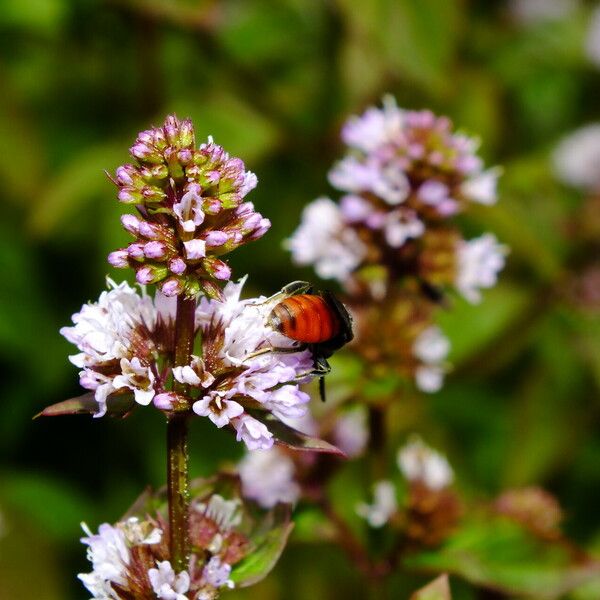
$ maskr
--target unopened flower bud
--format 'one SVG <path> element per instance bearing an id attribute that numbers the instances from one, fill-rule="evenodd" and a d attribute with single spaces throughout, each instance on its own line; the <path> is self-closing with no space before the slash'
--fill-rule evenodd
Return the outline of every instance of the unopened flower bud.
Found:
<path id="1" fill-rule="evenodd" d="M 165 179 L 168 175 L 169 172 L 167 166 L 163 164 L 154 165 L 146 166 L 142 167 L 140 171 L 141 175 L 145 180 L 150 181 L 154 180 L 159 181 Z"/>
<path id="2" fill-rule="evenodd" d="M 138 191 L 130 187 L 119 189 L 118 197 L 119 201 L 128 204 L 137 204 L 141 202 L 143 198 L 142 194 Z"/>
<path id="3" fill-rule="evenodd" d="M 165 258 L 167 254 L 168 249 L 165 243 L 160 241 L 150 241 L 144 245 L 144 253 L 147 258 L 160 260 Z"/>
<path id="4" fill-rule="evenodd" d="M 170 297 L 178 295 L 182 292 L 184 288 L 184 284 L 180 278 L 172 277 L 167 279 L 162 283 L 161 287 L 161 291 L 165 296 Z"/>
<path id="5" fill-rule="evenodd" d="M 185 410 L 189 407 L 189 403 L 186 397 L 180 395 L 174 392 L 164 392 L 153 397 L 153 403 L 155 407 L 161 410 L 170 411 Z"/>
<path id="6" fill-rule="evenodd" d="M 143 143 L 139 142 L 130 147 L 130 153 L 141 162 L 145 162 L 153 164 L 161 164 L 164 160 L 162 154 L 153 148 Z"/>
<path id="7" fill-rule="evenodd" d="M 263 236 L 271 227 L 271 221 L 267 218 L 262 218 L 259 224 L 256 228 L 250 235 L 248 239 L 251 240 L 256 240 Z"/>
<path id="8" fill-rule="evenodd" d="M 134 177 L 137 173 L 135 167 L 129 164 L 121 166 L 116 170 L 116 174 L 117 180 L 119 184 L 128 186 L 133 185 L 134 181 Z"/>
<path id="9" fill-rule="evenodd" d="M 212 247 L 216 247 L 220 246 L 224 244 L 229 240 L 229 236 L 226 232 L 218 230 L 214 230 L 208 232 L 204 237 L 205 243 L 206 241 L 206 246 Z"/>
<path id="10" fill-rule="evenodd" d="M 206 256 L 206 241 L 198 239 L 193 239 L 188 241 L 184 242 L 185 253 L 187 258 L 191 260 L 195 260 L 200 259 Z"/>
<path id="11" fill-rule="evenodd" d="M 144 201 L 149 202 L 161 202 L 166 196 L 165 192 L 153 186 L 147 186 L 142 190 L 142 194 Z"/>
<path id="12" fill-rule="evenodd" d="M 121 216 L 121 223 L 125 230 L 133 235 L 137 235 L 139 233 L 140 219 L 134 215 L 130 214 L 125 214 Z"/>
<path id="13" fill-rule="evenodd" d="M 145 256 L 144 251 L 144 245 L 140 243 L 133 243 L 128 246 L 127 252 L 129 256 L 133 259 L 139 261 L 143 260 Z"/>
<path id="14" fill-rule="evenodd" d="M 170 260 L 168 263 L 169 270 L 176 275 L 180 275 L 184 273 L 187 267 L 185 261 L 179 257 Z"/>
<path id="15" fill-rule="evenodd" d="M 213 257 L 209 257 L 202 260 L 202 265 L 209 274 L 216 279 L 223 280 L 229 280 L 231 276 L 231 268 L 225 262 L 220 260 Z"/>
<path id="16" fill-rule="evenodd" d="M 192 156 L 192 151 L 188 149 L 182 149 L 184 150 L 180 150 L 177 154 L 177 157 L 179 161 L 182 165 L 186 165 L 190 163 L 192 159 L 193 155 Z"/>
<path id="17" fill-rule="evenodd" d="M 211 215 L 215 215 L 220 213 L 223 207 L 221 201 L 215 198 L 207 198 L 203 204 L 203 208 L 204 212 Z"/>
<path id="18" fill-rule="evenodd" d="M 136 275 L 136 279 L 140 284 L 145 285 L 149 284 L 156 283 L 164 279 L 167 274 L 167 270 L 165 266 L 151 265 L 145 265 L 137 270 Z"/>
<path id="19" fill-rule="evenodd" d="M 129 256 L 128 251 L 124 249 L 120 249 L 110 253 L 108 256 L 108 261 L 113 267 L 120 268 L 125 268 L 129 266 L 128 260 Z"/>
<path id="20" fill-rule="evenodd" d="M 147 222 L 148 221 L 140 221 L 138 226 L 139 234 L 146 239 L 155 240 L 161 239 L 163 237 L 163 233 L 159 225 Z"/>
<path id="21" fill-rule="evenodd" d="M 178 145 L 179 139 L 179 122 L 176 116 L 172 115 L 168 115 L 166 119 L 163 127 L 166 137 L 167 142 L 171 145 Z"/>
<path id="22" fill-rule="evenodd" d="M 183 120 L 180 124 L 180 134 L 179 132 L 181 146 L 185 148 L 194 146 L 195 140 L 194 133 L 194 129 L 192 121 L 188 118 Z"/>

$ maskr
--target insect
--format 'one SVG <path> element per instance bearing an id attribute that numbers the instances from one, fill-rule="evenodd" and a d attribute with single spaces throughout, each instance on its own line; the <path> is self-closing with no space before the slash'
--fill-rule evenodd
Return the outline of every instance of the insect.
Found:
<path id="1" fill-rule="evenodd" d="M 329 291 L 317 291 L 309 282 L 296 281 L 287 285 L 270 300 L 282 298 L 273 308 L 267 318 L 268 325 L 285 336 L 300 343 L 300 348 L 305 348 L 311 351 L 314 363 L 312 374 L 319 376 L 319 387 L 321 399 L 325 402 L 325 390 L 324 377 L 332 370 L 327 359 L 337 350 L 353 339 L 352 319 L 346 307 Z M 299 351 L 297 346 L 293 351 Z"/>

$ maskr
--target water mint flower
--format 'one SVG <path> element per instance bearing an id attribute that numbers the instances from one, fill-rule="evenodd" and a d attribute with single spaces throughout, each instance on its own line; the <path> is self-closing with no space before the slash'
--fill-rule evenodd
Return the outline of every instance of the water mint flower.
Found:
<path id="1" fill-rule="evenodd" d="M 238 465 L 238 471 L 242 484 L 242 488 L 244 496 L 255 501 L 264 508 L 270 508 L 281 502 L 294 504 L 300 496 L 300 487 L 294 478 L 296 470 L 292 459 L 281 450 L 275 448 L 268 451 L 262 451 L 258 450 L 248 453 Z"/>
<path id="2" fill-rule="evenodd" d="M 313 265 L 319 276 L 338 280 L 351 295 L 371 294 L 376 300 L 382 298 L 391 284 L 415 278 L 430 288 L 447 288 L 456 284 L 459 255 L 457 242 L 461 234 L 450 219 L 473 204 L 493 205 L 497 199 L 497 181 L 501 171 L 496 168 L 484 170 L 483 162 L 477 154 L 479 140 L 455 131 L 450 120 L 427 111 L 408 111 L 400 109 L 389 96 L 381 109 L 370 107 L 363 115 L 350 118 L 342 130 L 342 138 L 350 148 L 348 154 L 331 169 L 329 183 L 344 193 L 338 204 L 327 198 L 319 198 L 305 208 L 300 225 L 287 243 L 295 263 L 302 265 Z"/>
<path id="3" fill-rule="evenodd" d="M 450 342 L 444 335 L 439 327 L 432 325 L 427 328 L 419 334 L 414 343 L 412 350 L 413 354 L 420 362 L 415 371 L 415 381 L 418 388 L 425 392 L 432 393 L 441 390 L 446 369 L 444 362 L 450 349 Z"/>
<path id="4" fill-rule="evenodd" d="M 373 487 L 374 500 L 372 504 L 365 503 L 361 503 L 356 506 L 356 513 L 367 521 L 369 525 L 374 528 L 379 528 L 384 526 L 397 511 L 398 507 L 396 496 L 396 490 L 394 484 L 388 480 L 382 480 L 375 483 Z"/>
<path id="5" fill-rule="evenodd" d="M 142 287 L 139 291 L 124 283 L 118 285 L 109 280 L 110 289 L 102 294 L 98 302 L 86 304 L 73 317 L 74 326 L 62 328 L 61 333 L 81 351 L 70 359 L 80 369 L 80 384 L 93 392 L 98 406 L 96 417 L 105 415 L 111 397 L 131 393 L 135 404 L 146 406 L 152 404 L 159 410 L 185 412 L 210 419 L 218 428 L 229 426 L 236 432 L 237 438 L 252 449 L 269 449 L 275 441 L 267 426 L 259 420 L 255 411 L 263 415 L 271 414 L 279 419 L 298 418 L 305 414 L 309 397 L 298 385 L 311 379 L 314 365 L 311 353 L 307 350 L 293 351 L 296 343 L 267 326 L 267 318 L 273 305 L 263 297 L 245 300 L 240 298 L 245 279 L 237 283 L 228 283 L 222 292 L 223 302 L 203 297 L 198 304 L 195 316 L 195 334 L 200 340 L 200 355 L 192 355 L 188 365 L 173 365 L 175 331 L 174 300 L 158 291 L 153 300 Z M 171 388 L 171 380 L 187 385 L 187 394 L 176 393 Z M 272 348 L 287 350 L 280 353 Z"/>
<path id="6" fill-rule="evenodd" d="M 210 295 L 219 293 L 211 281 L 230 279 L 230 268 L 219 257 L 250 241 L 260 238 L 270 228 L 270 221 L 255 211 L 252 203 L 241 201 L 257 184 L 257 177 L 246 169 L 240 158 L 231 157 L 210 138 L 196 149 L 193 126 L 189 120 L 180 121 L 174 116 L 168 116 L 163 125 L 141 132 L 130 151 L 135 163 L 118 167 L 115 177 L 120 202 L 136 206 L 139 215 L 123 215 L 122 225 L 135 239 L 128 246 L 110 253 L 108 260 L 111 265 L 118 268 L 132 267 L 136 272 L 136 280 L 142 284 L 155 283 L 168 296 L 183 294 L 194 297 L 202 287 Z"/>
<path id="7" fill-rule="evenodd" d="M 412 482 L 420 482 L 431 490 L 439 490 L 448 486 L 452 483 L 454 475 L 451 467 L 445 457 L 428 446 L 417 436 L 413 436 L 404 447 L 400 449 L 397 455 L 397 462 L 400 470 L 406 479 Z"/>
<path id="8" fill-rule="evenodd" d="M 481 294 L 480 289 L 493 287 L 496 283 L 498 272 L 504 267 L 507 248 L 499 243 L 493 234 L 486 234 L 480 237 L 467 241 L 460 241 L 458 249 L 458 260 L 456 280 L 456 287 L 467 300 L 472 303 L 477 303 L 481 301 Z"/>
<path id="9" fill-rule="evenodd" d="M 164 600 L 187 600 L 188 596 L 184 594 L 188 592 L 190 584 L 190 577 L 188 573 L 184 571 L 176 575 L 172 567 L 170 562 L 165 560 L 157 563 L 157 568 L 152 568 L 148 570 L 148 576 L 154 592 L 157 598 Z"/>

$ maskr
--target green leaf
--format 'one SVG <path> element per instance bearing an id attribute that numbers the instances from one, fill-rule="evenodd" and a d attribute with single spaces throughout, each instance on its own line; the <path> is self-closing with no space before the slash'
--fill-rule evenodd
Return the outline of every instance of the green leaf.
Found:
<path id="1" fill-rule="evenodd" d="M 48 406 L 39 413 L 34 416 L 34 419 L 41 417 L 49 417 L 80 414 L 94 414 L 98 412 L 98 404 L 95 399 L 93 392 L 88 392 L 78 397 L 70 399 Z M 124 394 L 113 394 L 108 397 L 107 402 L 107 415 L 115 417 L 124 417 L 135 405 L 134 396 L 129 392 Z"/>
<path id="2" fill-rule="evenodd" d="M 460 576 L 472 584 L 489 588 L 511 595 L 529 595 L 542 599 L 553 600 L 561 597 L 572 589 L 600 578 L 600 563 L 577 555 L 567 544 L 543 542 L 535 538 L 517 524 L 507 519 L 483 514 L 466 524 L 440 550 L 423 552 L 406 558 L 405 564 L 406 568 L 443 571 Z"/>
<path id="3" fill-rule="evenodd" d="M 311 436 L 294 429 L 285 424 L 269 413 L 262 411 L 254 410 L 249 412 L 258 420 L 265 424 L 275 437 L 277 444 L 299 451 L 307 451 L 334 454 L 345 457 L 344 452 L 335 446 L 323 440 Z"/>
<path id="4" fill-rule="evenodd" d="M 257 546 L 252 552 L 233 568 L 231 578 L 238 587 L 248 587 L 264 579 L 273 568 L 281 555 L 294 525 L 290 520 L 291 511 L 290 506 L 281 504 L 268 514 L 262 526 L 265 532 L 261 539 L 257 542 Z"/>
<path id="5" fill-rule="evenodd" d="M 446 574 L 440 576 L 424 587 L 418 590 L 411 595 L 410 600 L 451 600 L 451 593 L 448 578 Z"/>

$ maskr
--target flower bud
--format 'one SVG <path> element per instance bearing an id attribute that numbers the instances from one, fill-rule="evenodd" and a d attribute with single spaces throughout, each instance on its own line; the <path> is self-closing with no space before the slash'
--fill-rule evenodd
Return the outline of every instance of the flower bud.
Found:
<path id="1" fill-rule="evenodd" d="M 164 392 L 153 397 L 153 403 L 155 407 L 161 410 L 170 411 L 185 410 L 189 408 L 189 402 L 187 398 L 174 392 Z"/>
<path id="2" fill-rule="evenodd" d="M 145 186 L 142 191 L 142 195 L 145 202 L 152 202 L 157 203 L 162 201 L 166 196 L 165 192 L 158 188 L 153 186 Z"/>
<path id="3" fill-rule="evenodd" d="M 133 165 L 127 164 L 116 169 L 116 175 L 118 183 L 124 186 L 130 186 L 134 184 L 134 178 L 137 173 L 136 169 Z"/>
<path id="4" fill-rule="evenodd" d="M 206 241 L 198 239 L 193 239 L 188 241 L 184 242 L 185 253 L 187 258 L 190 260 L 195 260 L 200 259 L 206 256 Z"/>
<path id="5" fill-rule="evenodd" d="M 161 286 L 161 291 L 165 296 L 170 297 L 178 295 L 182 292 L 184 288 L 184 284 L 181 279 L 174 277 L 170 277 L 163 282 Z"/>
<path id="6" fill-rule="evenodd" d="M 164 162 L 162 154 L 152 147 L 140 142 L 138 142 L 130 148 L 130 153 L 137 159 L 141 162 L 144 162 L 154 164 L 160 164 Z"/>
<path id="7" fill-rule="evenodd" d="M 208 232 L 204 237 L 205 243 L 206 241 L 206 246 L 212 247 L 216 247 L 221 246 L 228 241 L 230 236 L 224 231 L 217 230 L 213 230 Z"/>
<path id="8" fill-rule="evenodd" d="M 145 285 L 149 284 L 156 283 L 164 279 L 167 274 L 167 270 L 165 266 L 151 265 L 145 265 L 137 270 L 136 275 L 136 279 L 140 284 Z"/>
<path id="9" fill-rule="evenodd" d="M 202 260 L 202 265 L 206 272 L 216 279 L 223 280 L 229 280 L 231 276 L 231 268 L 223 261 L 219 259 L 213 257 L 209 257 Z"/>
<path id="10" fill-rule="evenodd" d="M 120 268 L 125 268 L 129 266 L 128 257 L 129 259 L 128 251 L 124 249 L 120 249 L 110 253 L 108 256 L 108 261 L 113 267 Z"/>
<path id="11" fill-rule="evenodd" d="M 125 214 L 121 216 L 121 223 L 125 230 L 135 236 L 139 234 L 140 219 L 134 215 L 130 214 Z"/>
<path id="12" fill-rule="evenodd" d="M 159 225 L 145 221 L 141 220 L 139 223 L 139 234 L 143 237 L 147 239 L 153 240 L 157 240 L 163 238 L 163 232 Z"/>
<path id="13" fill-rule="evenodd" d="M 179 137 L 180 145 L 185 148 L 193 147 L 195 142 L 194 129 L 192 121 L 188 118 L 183 120 L 180 124 L 180 130 Z"/>
<path id="14" fill-rule="evenodd" d="M 144 245 L 144 254 L 147 258 L 159 260 L 164 259 L 168 253 L 168 249 L 165 243 L 160 241 L 150 241 Z"/>
<path id="15" fill-rule="evenodd" d="M 145 257 L 144 250 L 144 244 L 136 242 L 129 245 L 127 250 L 129 257 L 137 261 L 143 261 Z"/>
<path id="16" fill-rule="evenodd" d="M 173 273 L 177 275 L 183 274 L 186 270 L 187 266 L 184 260 L 179 257 L 170 260 L 168 263 L 169 270 Z"/>
<path id="17" fill-rule="evenodd" d="M 119 201 L 126 204 L 137 204 L 143 201 L 143 197 L 141 193 L 133 188 L 129 187 L 126 187 L 119 190 L 118 197 Z"/>
<path id="18" fill-rule="evenodd" d="M 179 121 L 175 115 L 168 115 L 166 119 L 163 127 L 167 142 L 173 146 L 177 146 L 179 142 Z"/>

